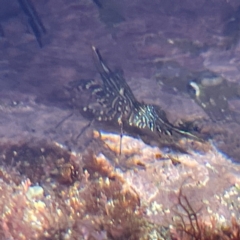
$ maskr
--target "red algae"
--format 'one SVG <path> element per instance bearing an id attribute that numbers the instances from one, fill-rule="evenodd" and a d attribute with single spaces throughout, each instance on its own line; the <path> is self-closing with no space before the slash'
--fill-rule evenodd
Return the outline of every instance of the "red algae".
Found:
<path id="1" fill-rule="evenodd" d="M 2 213 L 0 221 L 0 234 L 2 239 L 137 239 L 171 239 L 175 240 L 184 239 L 219 239 L 234 240 L 239 239 L 240 226 L 237 221 L 239 212 L 238 205 L 240 192 L 239 187 L 239 178 L 232 174 L 233 169 L 237 170 L 238 166 L 224 163 L 225 159 L 213 149 L 208 153 L 200 156 L 193 152 L 191 156 L 173 153 L 165 154 L 158 148 L 146 145 L 141 140 L 123 136 L 122 156 L 118 156 L 119 135 L 94 132 L 95 138 L 83 153 L 76 153 L 70 152 L 60 145 L 52 142 L 33 139 L 28 142 L 16 143 L 10 142 L 0 144 L 1 155 L 0 170 L 0 208 Z M 137 159 L 143 163 L 145 167 L 139 166 Z M 177 159 L 177 164 L 171 159 Z M 204 161 L 208 159 L 208 164 Z M 231 172 L 226 170 L 231 168 Z"/>

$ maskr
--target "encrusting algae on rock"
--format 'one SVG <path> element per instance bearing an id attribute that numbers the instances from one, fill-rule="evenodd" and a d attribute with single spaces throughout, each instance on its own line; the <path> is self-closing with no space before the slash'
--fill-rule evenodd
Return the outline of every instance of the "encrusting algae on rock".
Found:
<path id="1" fill-rule="evenodd" d="M 239 233 L 239 223 L 233 219 L 239 219 L 239 203 L 240 199 L 239 180 L 237 173 L 240 167 L 229 162 L 213 148 L 209 153 L 201 155 L 193 152 L 191 155 L 171 153 L 166 154 L 156 147 L 148 146 L 140 140 L 124 135 L 123 140 L 122 155 L 119 157 L 119 135 L 115 134 L 94 132 L 94 139 L 83 153 L 71 153 L 59 144 L 46 141 L 33 140 L 23 143 L 1 143 L 0 148 L 1 152 L 0 187 L 0 207 L 1 211 L 0 232 L 2 239 L 99 239 L 217 239 L 238 239 Z M 177 164 L 173 162 L 173 158 L 178 159 Z M 188 164 L 193 160 L 195 164 Z M 34 175 L 34 169 L 38 174 Z"/>

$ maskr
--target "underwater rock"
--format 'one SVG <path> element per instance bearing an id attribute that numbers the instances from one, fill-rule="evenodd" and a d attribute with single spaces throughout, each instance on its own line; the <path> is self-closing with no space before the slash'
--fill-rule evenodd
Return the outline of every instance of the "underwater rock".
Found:
<path id="1" fill-rule="evenodd" d="M 87 146 L 83 152 L 69 152 L 63 145 L 53 142 L 33 139 L 28 142 L 0 142 L 0 193 L 2 197 L 0 201 L 0 208 L 2 212 L 0 228 L 3 239 L 79 239 L 79 238 L 99 240 L 104 239 L 164 239 L 189 239 L 188 236 L 203 234 L 227 237 L 234 227 L 235 234 L 239 233 L 239 223 L 234 220 L 230 221 L 232 215 L 235 219 L 239 219 L 240 179 L 238 175 L 239 165 L 230 162 L 214 148 L 210 145 L 203 154 L 193 151 L 190 155 L 165 152 L 157 147 L 152 147 L 147 145 L 139 139 L 123 135 L 121 156 L 119 153 L 119 145 L 120 135 L 95 131 L 93 134 L 94 138 Z M 69 165 L 71 174 L 73 169 L 78 171 L 78 175 L 67 175 L 68 182 L 62 181 L 62 166 L 69 173 Z M 38 171 L 37 177 L 33 177 L 31 170 Z M 222 226 L 228 226 L 227 233 L 223 230 Z M 37 181 L 38 185 L 32 183 L 30 179 Z"/>

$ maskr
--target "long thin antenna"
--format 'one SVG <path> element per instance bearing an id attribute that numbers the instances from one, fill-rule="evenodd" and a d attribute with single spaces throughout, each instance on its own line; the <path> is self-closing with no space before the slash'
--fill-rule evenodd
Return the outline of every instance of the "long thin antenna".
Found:
<path id="1" fill-rule="evenodd" d="M 73 115 L 73 111 L 72 113 L 63 118 L 55 127 L 56 128 L 57 128 L 64 122 Z"/>
<path id="2" fill-rule="evenodd" d="M 30 0 L 18 0 L 20 6 L 23 11 L 27 17 L 28 18 L 28 22 L 35 36 L 38 43 L 41 48 L 43 47 L 42 42 L 42 34 L 46 34 L 46 30 L 44 26 L 33 5 Z"/>
<path id="3" fill-rule="evenodd" d="M 87 125 L 82 128 L 81 132 L 77 135 L 76 140 L 78 140 L 81 135 L 86 131 L 86 129 L 90 127 L 94 121 L 93 119 L 92 121 L 90 121 Z"/>

